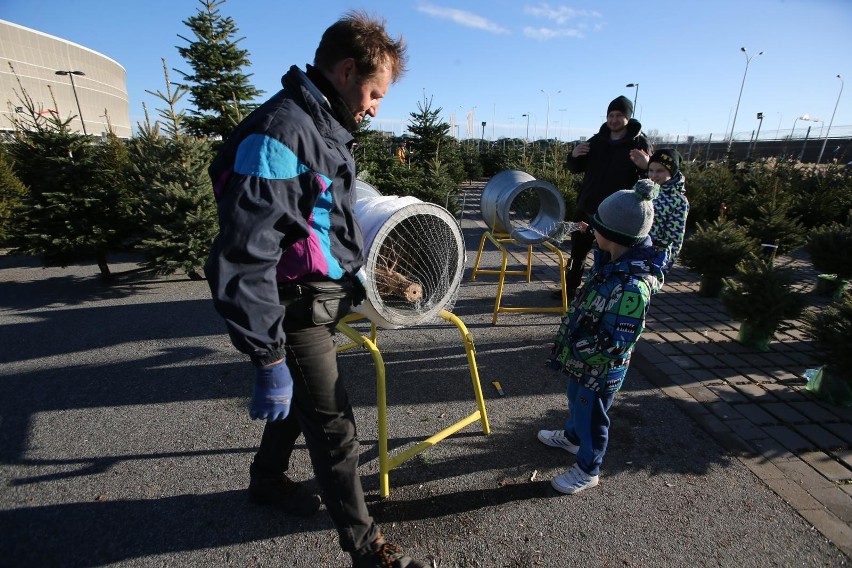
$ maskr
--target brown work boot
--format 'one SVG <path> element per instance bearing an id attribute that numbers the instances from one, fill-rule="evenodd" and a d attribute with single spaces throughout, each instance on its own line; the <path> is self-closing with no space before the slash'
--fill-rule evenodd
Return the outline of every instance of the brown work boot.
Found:
<path id="1" fill-rule="evenodd" d="M 399 547 L 386 541 L 380 534 L 370 546 L 368 551 L 359 555 L 353 555 L 353 568 L 432 568 L 426 563 L 406 556 Z"/>
<path id="2" fill-rule="evenodd" d="M 321 502 L 320 496 L 306 488 L 304 484 L 292 481 L 286 474 L 282 473 L 274 476 L 251 475 L 248 491 L 250 500 L 257 504 L 273 506 L 289 514 L 301 517 L 307 517 L 312 515 L 319 509 Z"/>

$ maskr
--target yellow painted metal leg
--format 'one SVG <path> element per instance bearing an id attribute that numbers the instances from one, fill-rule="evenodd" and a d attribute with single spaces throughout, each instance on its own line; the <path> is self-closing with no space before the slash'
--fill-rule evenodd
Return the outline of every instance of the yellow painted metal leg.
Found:
<path id="1" fill-rule="evenodd" d="M 471 281 L 474 281 L 479 271 L 478 270 L 486 239 L 489 233 L 486 231 L 481 238 L 479 247 L 476 259 L 472 270 L 471 277 Z"/>
<path id="2" fill-rule="evenodd" d="M 380 493 L 383 498 L 389 496 L 389 472 L 391 468 L 388 458 L 388 446 L 385 368 L 380 351 L 373 341 L 362 335 L 345 323 L 341 322 L 337 324 L 337 330 L 344 334 L 356 344 L 371 352 L 376 368 L 376 376 L 379 447 L 379 477 Z"/>
<path id="3" fill-rule="evenodd" d="M 438 313 L 442 318 L 454 324 L 460 332 L 464 344 L 477 407 L 476 411 L 412 447 L 392 457 L 388 453 L 388 437 L 385 368 L 381 354 L 374 341 L 360 334 L 346 323 L 359 318 L 350 316 L 339 323 L 336 329 L 352 340 L 352 345 L 366 348 L 372 355 L 376 368 L 377 403 L 379 446 L 379 488 L 381 497 L 389 497 L 389 472 L 393 469 L 451 435 L 479 420 L 484 435 L 490 435 L 490 428 L 475 358 L 475 347 L 472 336 L 459 318 L 446 310 L 442 310 Z M 375 335 L 375 325 L 371 331 Z"/>
<path id="4" fill-rule="evenodd" d="M 441 310 L 439 314 L 442 318 L 454 324 L 458 329 L 464 342 L 474 394 L 479 410 L 479 418 L 481 422 L 483 433 L 489 436 L 490 432 L 490 428 L 475 357 L 475 346 L 472 335 L 470 334 L 465 325 L 457 316 L 445 310 Z"/>

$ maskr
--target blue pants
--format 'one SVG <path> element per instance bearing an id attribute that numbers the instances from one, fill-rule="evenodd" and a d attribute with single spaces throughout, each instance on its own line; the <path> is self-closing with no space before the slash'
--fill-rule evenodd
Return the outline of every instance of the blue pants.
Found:
<path id="1" fill-rule="evenodd" d="M 611 423 L 607 413 L 615 397 L 615 393 L 600 393 L 583 386 L 576 379 L 568 377 L 567 392 L 569 415 L 565 423 L 565 437 L 580 448 L 577 454 L 577 464 L 581 470 L 590 475 L 599 475 L 601 465 L 608 443 L 608 430 Z"/>
<path id="2" fill-rule="evenodd" d="M 291 411 L 286 419 L 266 423 L 260 446 L 251 468 L 252 474 L 269 475 L 279 474 L 287 470 L 294 445 L 300 433 L 304 435 L 316 478 L 321 489 L 323 501 L 338 531 L 341 547 L 348 552 L 358 551 L 372 543 L 380 532 L 367 509 L 358 470 L 359 446 L 352 407 L 342 381 L 338 377 L 337 354 L 333 339 L 335 323 L 318 326 L 312 322 L 308 299 L 299 299 L 287 306 L 284 324 L 286 339 L 286 360 L 294 382 Z"/>

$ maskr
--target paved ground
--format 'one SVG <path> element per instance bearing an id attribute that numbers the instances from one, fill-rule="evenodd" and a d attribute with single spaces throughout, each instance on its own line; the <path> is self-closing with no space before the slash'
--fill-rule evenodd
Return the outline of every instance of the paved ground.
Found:
<path id="1" fill-rule="evenodd" d="M 501 314 L 496 326 L 490 325 L 497 277 L 465 278 L 453 310 L 472 332 L 493 433 L 486 437 L 473 425 L 391 472 L 391 498 L 378 498 L 374 369 L 366 352 L 344 351 L 339 361 L 353 399 L 362 443 L 361 472 L 372 512 L 388 537 L 440 567 L 615 566 L 846 566 L 852 553 L 851 411 L 822 404 L 804 390 L 803 371 L 818 364 L 794 322 L 777 335 L 769 354 L 749 352 L 733 341 L 737 324 L 728 319 L 718 301 L 697 296 L 697 278 L 676 267 L 664 292 L 655 298 L 648 327 L 626 385 L 614 405 L 611 441 L 599 487 L 573 497 L 552 492 L 548 480 L 571 465 L 571 455 L 539 445 L 534 436 L 539 428 L 558 428 L 565 416 L 564 380 L 542 366 L 559 319 L 551 313 Z M 0 566 L 347 566 L 326 513 L 300 521 L 248 504 L 244 491 L 247 469 L 262 427 L 245 416 L 251 369 L 230 346 L 203 282 L 130 273 L 108 288 L 99 283 L 95 265 L 45 270 L 29 259 L 0 257 Z M 391 446 L 403 448 L 474 411 L 466 362 L 457 329 L 441 322 L 380 333 L 380 344 L 387 368 Z M 553 268 L 542 258 L 531 283 L 509 278 L 504 305 L 552 305 Z M 462 222 L 471 267 L 483 227 L 473 186 Z M 291 472 L 297 479 L 313 479 L 305 450 L 297 450 Z M 132 259 L 118 259 L 115 271 L 135 269 Z M 815 276 L 804 265 L 802 287 L 812 286 Z M 497 267 L 497 253 L 490 249 L 482 262 Z M 507 396 L 499 397 L 489 383 L 499 379 Z"/>

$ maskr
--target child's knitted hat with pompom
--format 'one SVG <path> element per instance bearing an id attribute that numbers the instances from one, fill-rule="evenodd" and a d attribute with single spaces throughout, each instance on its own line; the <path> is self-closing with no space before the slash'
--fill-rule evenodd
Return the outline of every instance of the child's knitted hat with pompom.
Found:
<path id="1" fill-rule="evenodd" d="M 655 183 L 648 179 L 640 179 L 632 188 L 618 191 L 603 200 L 592 220 L 592 224 L 595 230 L 611 241 L 626 246 L 633 246 L 643 241 L 648 235 L 653 223 L 654 214 L 653 199 L 659 194 L 659 186 Z"/>

